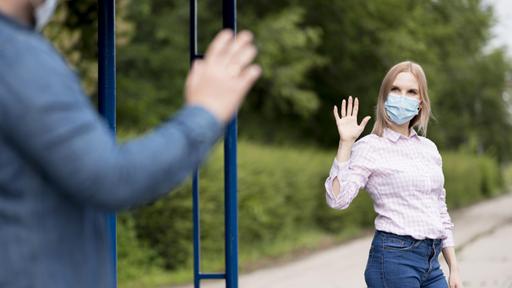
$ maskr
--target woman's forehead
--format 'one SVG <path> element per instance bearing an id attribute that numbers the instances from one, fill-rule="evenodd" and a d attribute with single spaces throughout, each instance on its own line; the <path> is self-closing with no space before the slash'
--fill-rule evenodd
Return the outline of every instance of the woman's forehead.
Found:
<path id="1" fill-rule="evenodd" d="M 419 89 L 419 85 L 417 80 L 415 76 L 410 72 L 400 72 L 396 77 L 393 83 L 393 86 L 397 86 L 401 88 L 410 89 Z"/>

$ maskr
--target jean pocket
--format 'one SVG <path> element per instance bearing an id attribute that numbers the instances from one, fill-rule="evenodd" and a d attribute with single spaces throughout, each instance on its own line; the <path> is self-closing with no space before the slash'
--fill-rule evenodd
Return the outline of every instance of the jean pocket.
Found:
<path id="1" fill-rule="evenodd" d="M 398 237 L 389 236 L 385 236 L 383 240 L 383 248 L 386 250 L 398 250 L 400 251 L 412 249 L 416 243 L 416 241 L 411 240 Z"/>

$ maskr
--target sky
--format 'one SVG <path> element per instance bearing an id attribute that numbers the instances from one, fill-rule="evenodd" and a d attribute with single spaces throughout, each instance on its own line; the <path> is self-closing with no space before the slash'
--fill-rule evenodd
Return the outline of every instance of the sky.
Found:
<path id="1" fill-rule="evenodd" d="M 496 24 L 492 30 L 494 37 L 491 41 L 490 46 L 492 47 L 503 46 L 503 45 L 507 46 L 508 55 L 512 56 L 512 0 L 485 0 L 484 3 L 489 4 L 494 6 L 495 13 L 498 19 Z"/>

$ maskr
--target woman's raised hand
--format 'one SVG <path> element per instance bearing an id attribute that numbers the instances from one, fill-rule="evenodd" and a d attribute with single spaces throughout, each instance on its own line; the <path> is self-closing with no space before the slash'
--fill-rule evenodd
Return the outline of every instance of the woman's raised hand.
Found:
<path id="1" fill-rule="evenodd" d="M 354 101 L 351 95 L 348 100 L 348 106 L 345 99 L 342 100 L 341 111 L 341 118 L 339 114 L 336 104 L 333 109 L 333 113 L 336 121 L 337 127 L 340 137 L 340 142 L 355 142 L 358 137 L 360 136 L 371 117 L 367 115 L 358 126 L 357 119 L 359 104 L 357 96 Z"/>

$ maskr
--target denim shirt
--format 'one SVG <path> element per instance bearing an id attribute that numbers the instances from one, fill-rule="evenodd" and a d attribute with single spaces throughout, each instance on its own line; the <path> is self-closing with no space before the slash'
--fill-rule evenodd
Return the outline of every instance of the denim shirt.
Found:
<path id="1" fill-rule="evenodd" d="M 110 241 L 107 231 L 106 213 L 150 202 L 165 194 L 184 180 L 204 159 L 210 149 L 224 132 L 224 126 L 209 112 L 198 106 L 187 106 L 174 117 L 144 136 L 123 144 L 116 144 L 115 139 L 108 127 L 85 95 L 75 74 L 47 40 L 37 33 L 0 14 L 0 287 L 102 288 L 111 286 L 113 274 Z"/>

